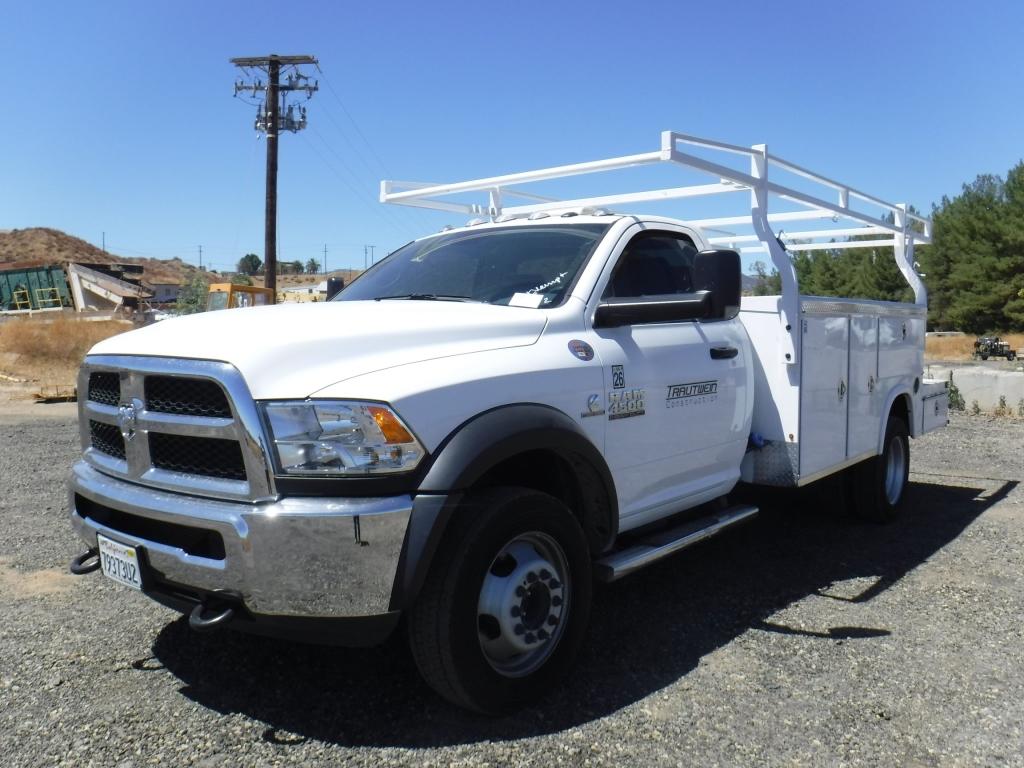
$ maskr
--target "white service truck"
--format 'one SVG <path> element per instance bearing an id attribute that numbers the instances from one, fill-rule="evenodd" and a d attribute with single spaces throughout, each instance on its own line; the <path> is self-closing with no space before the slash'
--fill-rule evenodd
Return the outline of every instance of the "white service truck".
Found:
<path id="1" fill-rule="evenodd" d="M 870 520 L 889 520 L 905 499 L 911 438 L 946 424 L 947 385 L 922 378 L 926 291 L 912 264 L 914 243 L 929 243 L 930 223 L 906 210 L 768 154 L 763 144 L 748 149 L 666 131 L 655 152 L 446 185 L 383 182 L 381 200 L 479 216 L 468 224 L 411 242 L 371 268 L 330 302 L 239 309 L 172 320 L 102 341 L 86 356 L 79 379 L 82 455 L 70 477 L 70 519 L 88 548 L 70 565 L 76 574 L 96 570 L 185 614 L 196 631 L 224 627 L 339 644 L 379 643 L 403 621 L 422 676 L 444 697 L 477 711 L 502 711 L 536 696 L 570 666 L 587 626 L 594 580 L 612 581 L 752 516 L 757 507 L 724 501 L 738 483 L 797 487 L 841 471 L 854 473 L 855 508 Z M 917 300 L 899 303 L 801 296 L 788 250 L 890 246 Z M 522 185 L 645 165 L 711 175 L 709 183 L 559 201 L 525 190 Z M 687 220 L 613 213 L 612 207 L 698 198 L 740 202 L 740 214 Z M 761 249 L 781 275 L 782 295 L 741 298 L 740 252 Z M 811 220 L 819 227 L 776 236 L 774 224 Z"/>

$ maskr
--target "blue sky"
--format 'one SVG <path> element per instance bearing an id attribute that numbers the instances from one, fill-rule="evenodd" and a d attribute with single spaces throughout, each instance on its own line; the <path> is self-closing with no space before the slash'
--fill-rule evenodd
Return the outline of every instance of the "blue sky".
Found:
<path id="1" fill-rule="evenodd" d="M 0 229 L 50 226 L 83 238 L 120 255 L 196 259 L 202 244 L 205 265 L 227 270 L 248 250 L 262 255 L 265 145 L 252 129 L 254 108 L 233 97 L 233 56 L 308 53 L 320 58 L 320 90 L 308 104 L 309 130 L 281 138 L 279 259 L 322 259 L 325 243 L 329 267 L 363 266 L 363 245 L 374 244 L 377 257 L 417 236 L 465 218 L 377 204 L 379 179 L 450 181 L 657 149 L 660 130 L 671 129 L 745 145 L 766 142 L 772 152 L 894 202 L 908 202 L 924 210 L 980 173 L 1003 173 L 1024 156 L 1024 2 L 652 2 L 610 3 L 298 2 L 15 2 L 0 0 L 0 46 L 6 60 L 0 79 L 8 106 L 0 123 Z M 624 187 L 597 178 L 567 189 L 601 195 Z"/>

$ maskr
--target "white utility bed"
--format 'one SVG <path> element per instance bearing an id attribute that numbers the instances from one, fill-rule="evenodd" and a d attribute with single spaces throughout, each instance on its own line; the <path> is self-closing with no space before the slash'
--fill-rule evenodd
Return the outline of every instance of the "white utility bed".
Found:
<path id="1" fill-rule="evenodd" d="M 918 304 L 800 296 L 800 348 L 796 365 L 779 365 L 777 361 L 782 335 L 778 321 L 780 296 L 744 297 L 739 315 L 751 339 L 755 361 L 755 396 L 752 427 L 752 448 L 742 464 L 742 478 L 748 482 L 772 485 L 801 485 L 880 452 L 883 435 L 880 428 L 895 400 L 901 396 L 908 412 L 910 433 L 915 437 L 947 423 L 947 382 L 922 380 L 926 309 Z"/>

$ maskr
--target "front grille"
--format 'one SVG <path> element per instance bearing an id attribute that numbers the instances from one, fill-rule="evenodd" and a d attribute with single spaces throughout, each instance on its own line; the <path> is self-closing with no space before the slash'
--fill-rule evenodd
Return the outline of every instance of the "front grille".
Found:
<path id="1" fill-rule="evenodd" d="M 208 417 L 231 418 L 231 410 L 224 392 L 218 384 L 211 380 L 166 376 L 147 376 L 145 380 L 145 396 L 146 408 L 150 411 L 173 414 Z"/>
<path id="2" fill-rule="evenodd" d="M 75 493 L 75 511 L 80 517 L 90 519 L 108 528 L 130 535 L 183 550 L 190 555 L 219 560 L 225 559 L 225 549 L 222 534 L 212 530 L 155 520 L 113 509 L 97 503 Z"/>
<path id="3" fill-rule="evenodd" d="M 240 447 L 237 441 L 215 438 L 174 435 L 150 432 L 149 436 L 150 458 L 153 466 L 165 470 L 209 477 L 236 480 L 246 480 L 246 472 Z"/>
<path id="4" fill-rule="evenodd" d="M 118 406 L 120 399 L 120 377 L 118 373 L 114 372 L 99 371 L 90 373 L 88 384 L 88 399 L 105 405 Z"/>
<path id="5" fill-rule="evenodd" d="M 92 445 L 96 450 L 113 457 L 124 460 L 126 456 L 124 439 L 118 427 L 90 420 L 89 425 Z"/>
<path id="6" fill-rule="evenodd" d="M 271 475 L 263 469 L 267 462 L 254 401 L 239 371 L 228 364 L 214 361 L 126 356 L 98 356 L 86 359 L 80 390 L 90 394 L 81 398 L 79 423 L 82 442 L 88 447 L 84 459 L 99 471 L 145 486 L 216 498 L 251 501 L 273 494 Z M 133 429 L 132 439 L 121 438 Z"/>

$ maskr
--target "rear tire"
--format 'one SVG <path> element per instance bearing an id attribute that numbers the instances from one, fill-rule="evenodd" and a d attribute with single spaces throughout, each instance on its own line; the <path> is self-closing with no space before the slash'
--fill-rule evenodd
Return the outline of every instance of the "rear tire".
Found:
<path id="1" fill-rule="evenodd" d="M 897 517 L 905 497 L 909 474 L 909 432 L 905 421 L 900 416 L 890 415 L 884 437 L 882 454 L 867 460 L 853 467 L 851 472 L 853 485 L 854 507 L 856 514 L 863 519 L 880 523 L 890 522 Z"/>
<path id="2" fill-rule="evenodd" d="M 408 633 L 413 657 L 425 681 L 446 699 L 460 706 L 488 714 L 507 712 L 541 695 L 568 671 L 583 640 L 589 618 L 592 591 L 590 558 L 583 530 L 565 505 L 551 496 L 527 489 L 505 488 L 485 491 L 467 498 L 450 523 L 423 588 L 409 614 Z"/>

